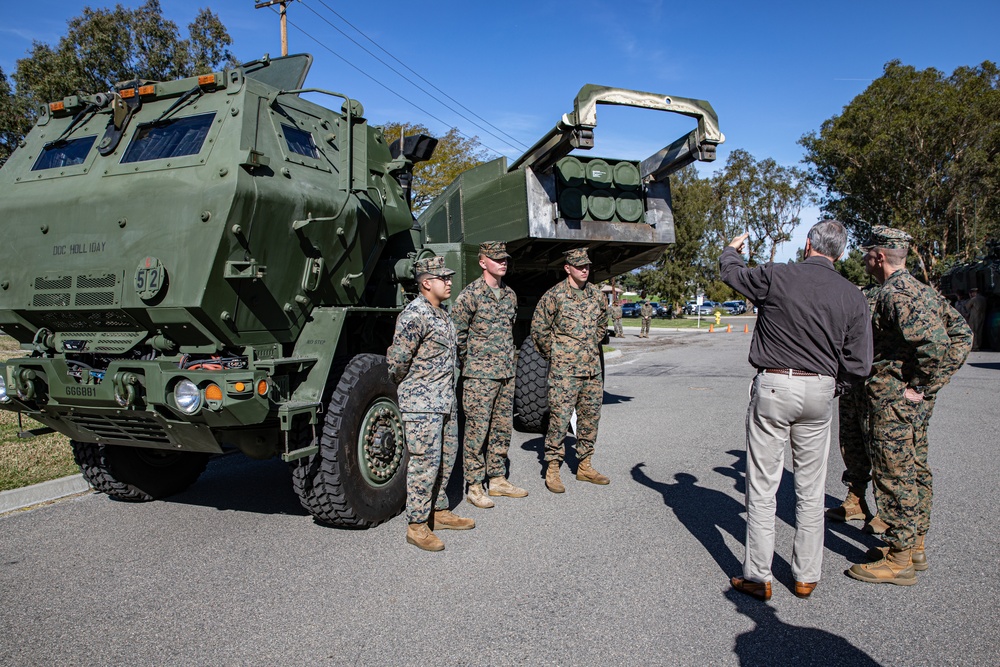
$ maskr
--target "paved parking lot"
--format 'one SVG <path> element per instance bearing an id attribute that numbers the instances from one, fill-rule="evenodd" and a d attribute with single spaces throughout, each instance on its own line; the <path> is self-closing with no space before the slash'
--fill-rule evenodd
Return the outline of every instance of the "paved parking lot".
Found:
<path id="1" fill-rule="evenodd" d="M 790 558 L 794 501 L 788 478 L 779 495 L 774 597 L 767 605 L 729 591 L 728 577 L 739 572 L 743 551 L 743 421 L 752 371 L 745 361 L 750 335 L 653 331 L 650 340 L 613 339 L 623 355 L 610 361 L 595 466 L 613 479 L 607 488 L 584 484 L 564 472 L 567 493 L 555 496 L 543 488 L 540 436 L 516 434 L 511 450 L 511 478 L 531 492 L 526 499 L 501 499 L 495 509 L 479 510 L 463 502 L 459 484 L 450 489 L 457 511 L 478 521 L 475 531 L 442 533 L 448 549 L 432 555 L 405 544 L 402 516 L 365 532 L 318 527 L 298 505 L 285 465 L 230 456 L 214 460 L 196 486 L 167 501 L 132 505 L 91 494 L 0 517 L 0 664 L 259 665 L 292 664 L 369 665 L 648 665 L 992 665 L 1000 654 L 1000 585 L 995 574 L 1000 542 L 994 527 L 998 470 L 996 439 L 1000 353 L 977 352 L 939 399 L 930 433 L 936 495 L 928 550 L 929 568 L 914 587 L 875 586 L 848 579 L 842 572 L 876 542 L 853 524 L 828 526 L 823 580 L 811 600 L 799 600 L 791 594 Z M 833 451 L 827 487 L 829 506 L 842 498 L 839 454 Z"/>

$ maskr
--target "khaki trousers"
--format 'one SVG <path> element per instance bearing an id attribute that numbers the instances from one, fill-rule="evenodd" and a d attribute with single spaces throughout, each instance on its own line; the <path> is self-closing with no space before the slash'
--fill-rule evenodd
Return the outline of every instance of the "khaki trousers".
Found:
<path id="1" fill-rule="evenodd" d="M 823 552 L 824 528 L 824 502 L 827 462 L 830 445 L 835 379 L 827 376 L 798 376 L 760 373 L 754 378 L 746 421 L 747 442 L 746 487 L 747 528 L 744 578 L 757 582 L 771 581 L 777 492 L 784 468 L 785 443 L 791 444 L 796 498 L 795 517 L 796 527 L 791 566 L 795 580 L 812 583 L 820 581 Z"/>

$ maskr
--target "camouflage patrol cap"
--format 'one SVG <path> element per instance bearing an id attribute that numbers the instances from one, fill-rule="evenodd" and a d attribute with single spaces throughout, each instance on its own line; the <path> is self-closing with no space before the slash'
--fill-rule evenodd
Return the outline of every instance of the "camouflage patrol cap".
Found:
<path id="1" fill-rule="evenodd" d="M 578 248 L 564 252 L 565 258 L 565 263 L 575 267 L 580 267 L 592 264 L 586 248 Z"/>
<path id="2" fill-rule="evenodd" d="M 439 277 L 447 277 L 455 274 L 455 271 L 447 268 L 445 264 L 444 257 L 438 256 L 433 256 L 421 259 L 416 262 L 414 266 L 414 275 L 418 277 L 423 274 L 428 274 Z"/>
<path id="3" fill-rule="evenodd" d="M 504 241 L 491 241 L 482 243 L 481 242 L 479 251 L 481 255 L 483 255 L 493 260 L 498 261 L 503 259 L 507 259 L 511 257 L 506 251 L 506 245 Z"/>
<path id="4" fill-rule="evenodd" d="M 906 249 L 908 248 L 912 238 L 908 233 L 902 230 L 882 225 L 873 225 L 870 232 L 861 247 L 866 250 L 874 247 Z"/>

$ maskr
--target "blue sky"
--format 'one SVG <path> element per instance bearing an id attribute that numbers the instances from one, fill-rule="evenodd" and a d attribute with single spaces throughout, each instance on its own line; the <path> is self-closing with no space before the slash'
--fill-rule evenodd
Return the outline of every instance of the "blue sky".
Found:
<path id="1" fill-rule="evenodd" d="M 454 126 L 512 160 L 547 131 L 569 110 L 580 86 L 591 83 L 708 100 L 716 108 L 726 140 L 715 163 L 701 166 L 705 176 L 722 167 L 730 150 L 743 147 L 760 160 L 768 156 L 787 166 L 799 165 L 803 154 L 796 140 L 840 111 L 895 59 L 921 69 L 931 67 L 949 73 L 959 66 L 1000 60 L 1000 2 L 971 0 L 950 2 L 846 0 L 834 3 L 792 2 L 744 2 L 684 3 L 655 0 L 581 0 L 571 2 L 509 0 L 505 3 L 445 0 L 418 3 L 382 0 L 375 15 L 364 4 L 321 0 L 297 0 L 288 6 L 290 52 L 312 52 L 316 59 L 307 85 L 342 92 L 362 102 L 371 123 L 399 120 L 424 123 L 435 134 Z M 203 5 L 219 14 L 234 39 L 234 52 L 242 60 L 281 53 L 278 15 L 269 9 L 254 10 L 254 0 L 163 0 L 164 14 L 184 29 Z M 600 107 L 594 155 L 643 159 L 691 128 L 690 121 L 657 112 Z M 0 66 L 8 77 L 34 40 L 55 44 L 82 7 L 114 6 L 114 2 L 46 0 L 42 3 L 6 3 L 0 34 Z M 811 208 L 802 211 L 802 223 L 793 241 L 779 249 L 778 259 L 792 258 L 819 211 Z M 350 41 L 338 28 L 434 95 L 429 97 Z M 462 109 L 376 47 L 341 17 L 429 82 L 476 114 Z M 120 0 L 124 6 L 138 6 L 142 0 Z"/>

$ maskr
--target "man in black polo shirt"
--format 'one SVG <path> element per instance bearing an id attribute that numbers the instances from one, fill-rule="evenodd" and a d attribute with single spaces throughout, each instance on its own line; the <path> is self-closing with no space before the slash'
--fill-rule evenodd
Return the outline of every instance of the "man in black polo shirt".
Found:
<path id="1" fill-rule="evenodd" d="M 771 597 L 771 565 L 774 547 L 775 500 L 784 465 L 785 442 L 791 443 L 796 493 L 796 526 L 792 562 L 795 596 L 808 597 L 820 579 L 823 551 L 825 481 L 835 395 L 869 375 L 872 361 L 872 338 L 869 307 L 861 291 L 837 272 L 833 264 L 844 252 L 847 236 L 844 226 L 836 220 L 824 220 L 808 231 L 803 262 L 762 265 L 748 269 L 741 256 L 747 233 L 732 240 L 719 258 L 722 281 L 758 305 L 759 311 L 748 360 L 758 371 L 753 381 L 747 419 L 746 505 L 747 509 L 746 553 L 743 576 L 731 578 L 733 588 L 763 600 Z"/>

